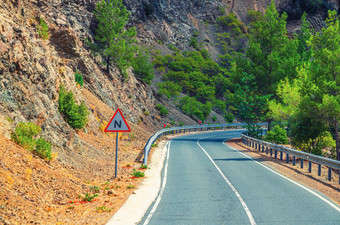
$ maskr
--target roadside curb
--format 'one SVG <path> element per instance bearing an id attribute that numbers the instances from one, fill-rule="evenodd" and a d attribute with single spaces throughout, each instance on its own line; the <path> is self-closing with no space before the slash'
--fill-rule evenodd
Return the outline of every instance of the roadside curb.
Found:
<path id="1" fill-rule="evenodd" d="M 148 209 L 156 198 L 159 192 L 161 184 L 161 174 L 163 167 L 167 152 L 166 145 L 168 141 L 163 140 L 159 143 L 158 147 L 154 152 L 151 157 L 151 161 L 149 165 L 150 169 L 146 170 L 145 173 L 146 178 L 142 182 L 139 186 L 134 192 L 128 199 L 125 203 L 113 216 L 105 225 L 131 225 L 138 224 L 142 219 Z"/>

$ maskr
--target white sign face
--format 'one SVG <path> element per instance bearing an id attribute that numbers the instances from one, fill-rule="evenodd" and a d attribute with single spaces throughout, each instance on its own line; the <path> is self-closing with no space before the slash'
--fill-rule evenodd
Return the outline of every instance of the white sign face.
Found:
<path id="1" fill-rule="evenodd" d="M 111 120 L 108 124 L 105 130 L 105 132 L 130 132 L 131 130 L 128 125 L 126 121 L 119 108 L 118 108 Z"/>

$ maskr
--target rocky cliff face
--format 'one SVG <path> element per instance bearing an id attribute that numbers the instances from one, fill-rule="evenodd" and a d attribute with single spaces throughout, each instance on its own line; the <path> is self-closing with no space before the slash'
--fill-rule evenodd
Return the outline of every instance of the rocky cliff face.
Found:
<path id="1" fill-rule="evenodd" d="M 68 90 L 72 90 L 78 103 L 84 101 L 87 107 L 91 111 L 88 124 L 84 131 L 98 135 L 102 135 L 99 129 L 103 120 L 108 121 L 113 114 L 108 113 L 105 107 L 113 109 L 120 108 L 130 123 L 136 124 L 140 121 L 152 127 L 155 122 L 154 96 L 151 89 L 146 85 L 136 80 L 131 71 L 128 80 L 123 80 L 116 70 L 112 70 L 110 75 L 103 72 L 99 63 L 100 59 L 92 57 L 84 46 L 84 40 L 92 36 L 90 28 L 92 17 L 91 11 L 94 6 L 94 1 L 50 1 L 5 0 L 0 2 L 0 111 L 2 122 L 8 129 L 1 129 L 9 137 L 9 129 L 14 127 L 19 121 L 30 121 L 39 123 L 43 130 L 43 136 L 52 143 L 61 158 L 71 156 L 74 149 L 80 149 L 88 146 L 84 140 L 80 140 L 77 134 L 64 120 L 58 110 L 58 98 L 59 88 L 62 83 Z M 37 35 L 37 28 L 39 18 L 44 18 L 49 28 L 49 40 L 44 40 Z M 84 75 L 84 87 L 77 87 L 74 76 L 76 69 Z M 145 117 L 144 111 L 149 111 L 150 116 Z M 141 134 L 145 138 L 149 135 L 145 132 Z M 101 150 L 93 148 L 93 152 Z"/>

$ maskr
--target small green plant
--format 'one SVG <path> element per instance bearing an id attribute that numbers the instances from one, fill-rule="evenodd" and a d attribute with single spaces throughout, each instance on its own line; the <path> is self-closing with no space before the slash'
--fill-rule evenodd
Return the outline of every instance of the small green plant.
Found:
<path id="1" fill-rule="evenodd" d="M 173 120 L 171 120 L 171 125 L 174 126 L 175 125 L 175 121 Z"/>
<path id="2" fill-rule="evenodd" d="M 215 115 L 213 116 L 212 117 L 213 122 L 216 122 L 217 118 Z"/>
<path id="3" fill-rule="evenodd" d="M 140 166 L 140 169 L 147 169 L 148 168 L 147 165 L 143 164 Z"/>
<path id="4" fill-rule="evenodd" d="M 100 207 L 96 207 L 96 211 L 101 212 L 109 212 L 113 209 L 109 208 L 106 208 L 106 206 L 98 206 Z"/>
<path id="5" fill-rule="evenodd" d="M 81 86 L 83 86 L 83 77 L 81 73 L 77 70 L 74 75 L 75 77 L 75 82 L 79 84 Z"/>
<path id="6" fill-rule="evenodd" d="M 13 121 L 13 119 L 9 117 L 5 117 L 6 120 L 10 123 L 14 122 Z"/>
<path id="7" fill-rule="evenodd" d="M 158 147 L 158 143 L 155 143 L 150 146 L 152 147 Z"/>
<path id="8" fill-rule="evenodd" d="M 98 196 L 97 194 L 91 195 L 88 193 L 87 192 L 83 198 L 81 195 L 82 200 L 86 202 L 92 202 L 94 198 Z"/>
<path id="9" fill-rule="evenodd" d="M 120 185 L 116 185 L 115 188 L 121 188 L 121 186 Z"/>
<path id="10" fill-rule="evenodd" d="M 105 187 L 105 190 L 109 190 L 109 187 Z"/>
<path id="11" fill-rule="evenodd" d="M 91 186 L 90 188 L 91 192 L 95 193 L 99 193 L 99 192 L 101 188 L 102 187 L 96 186 Z"/>
<path id="12" fill-rule="evenodd" d="M 40 19 L 40 23 L 41 24 L 37 25 L 37 32 L 40 38 L 41 38 L 45 40 L 47 40 L 49 37 L 49 33 L 48 26 L 45 21 L 41 18 Z"/>
<path id="13" fill-rule="evenodd" d="M 168 110 L 162 105 L 161 104 L 157 104 L 156 107 L 156 109 L 160 111 L 161 116 L 164 116 L 168 114 Z"/>
<path id="14" fill-rule="evenodd" d="M 110 183 L 111 182 L 107 181 L 106 180 L 105 185 L 110 185 Z"/>
<path id="15" fill-rule="evenodd" d="M 143 177 L 146 175 L 144 173 L 135 169 L 134 168 L 132 175 L 134 177 Z"/>
<path id="16" fill-rule="evenodd" d="M 47 142 L 45 139 L 41 138 L 40 138 L 36 140 L 36 145 L 35 150 L 34 150 L 37 155 L 42 158 L 47 159 L 50 161 L 52 160 L 51 151 L 51 143 Z"/>
<path id="17" fill-rule="evenodd" d="M 135 139 L 135 133 L 131 132 L 133 133 L 131 133 L 127 136 L 129 136 L 130 141 L 134 141 Z"/>
<path id="18" fill-rule="evenodd" d="M 129 185 L 128 184 L 127 189 L 131 189 L 135 187 L 134 185 Z"/>
<path id="19" fill-rule="evenodd" d="M 75 101 L 73 94 L 71 91 L 67 91 L 61 84 L 59 94 L 59 112 L 63 114 L 65 121 L 72 127 L 76 129 L 81 129 L 86 126 L 86 125 L 88 121 L 87 115 L 88 117 L 89 113 L 84 103 L 83 102 L 79 105 L 76 104 Z"/>
<path id="20" fill-rule="evenodd" d="M 144 113 L 147 117 L 150 113 L 148 112 L 150 111 L 145 110 Z"/>
<path id="21" fill-rule="evenodd" d="M 126 167 L 131 167 L 131 164 L 127 164 Z"/>
<path id="22" fill-rule="evenodd" d="M 27 150 L 35 152 L 39 157 L 46 159 L 50 161 L 52 159 L 51 154 L 51 144 L 45 140 L 46 139 L 40 138 L 36 139 L 36 136 L 42 131 L 41 127 L 34 124 L 35 123 L 27 122 L 20 122 L 16 127 L 15 131 L 11 136 L 12 140 Z"/>
<path id="23" fill-rule="evenodd" d="M 185 124 L 181 121 L 179 122 L 180 126 L 183 126 Z"/>

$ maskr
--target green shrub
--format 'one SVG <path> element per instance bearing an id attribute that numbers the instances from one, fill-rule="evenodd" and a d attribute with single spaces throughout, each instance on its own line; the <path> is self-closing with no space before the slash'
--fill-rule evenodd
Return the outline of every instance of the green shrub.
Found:
<path id="1" fill-rule="evenodd" d="M 224 119 L 225 117 L 225 121 L 229 123 L 232 123 L 234 119 L 234 115 L 233 114 L 229 112 L 230 113 L 226 113 Z"/>
<path id="2" fill-rule="evenodd" d="M 50 160 L 52 160 L 51 151 L 51 144 L 44 139 L 42 138 L 40 138 L 36 140 L 36 146 L 35 150 L 36 154 L 42 158 Z"/>
<path id="3" fill-rule="evenodd" d="M 168 114 L 168 110 L 162 105 L 161 104 L 157 104 L 156 107 L 156 109 L 160 111 L 161 116 L 164 116 Z"/>
<path id="4" fill-rule="evenodd" d="M 93 199 L 98 196 L 97 194 L 91 195 L 88 193 L 86 193 L 84 197 L 81 197 L 83 201 L 88 202 L 92 202 Z"/>
<path id="5" fill-rule="evenodd" d="M 65 121 L 72 127 L 76 129 L 80 129 L 86 126 L 86 125 L 88 121 L 87 115 L 88 117 L 89 113 L 85 106 L 83 102 L 79 105 L 76 104 L 74 99 L 73 94 L 71 91 L 67 91 L 63 86 L 60 86 L 59 97 L 59 112 L 63 114 Z"/>
<path id="6" fill-rule="evenodd" d="M 40 38 L 41 38 L 45 40 L 47 40 L 49 37 L 49 33 L 48 26 L 45 21 L 41 18 L 40 19 L 40 23 L 41 24 L 37 25 L 37 32 Z"/>
<path id="7" fill-rule="evenodd" d="M 213 122 L 216 122 L 217 118 L 215 115 L 213 116 L 212 117 Z"/>
<path id="8" fill-rule="evenodd" d="M 183 126 L 185 124 L 181 121 L 179 122 L 180 126 Z"/>
<path id="9" fill-rule="evenodd" d="M 132 175 L 134 177 L 143 177 L 146 175 L 144 173 L 135 169 L 134 168 Z"/>
<path id="10" fill-rule="evenodd" d="M 27 150 L 35 152 L 38 156 L 44 159 L 48 159 L 49 161 L 52 159 L 51 154 L 51 144 L 44 139 L 42 138 L 36 139 L 36 136 L 42 131 L 41 127 L 34 124 L 35 123 L 27 122 L 21 122 L 16 126 L 15 131 L 11 136 L 12 140 Z"/>
<path id="11" fill-rule="evenodd" d="M 75 77 L 75 82 L 79 84 L 81 86 L 83 86 L 83 77 L 81 73 L 77 70 L 74 75 Z"/>
<path id="12" fill-rule="evenodd" d="M 278 125 L 277 125 L 270 131 L 268 131 L 268 132 L 264 139 L 265 141 L 272 142 L 278 144 L 287 144 L 288 142 L 287 134 L 286 130 Z"/>
<path id="13" fill-rule="evenodd" d="M 148 51 L 145 49 L 141 50 L 140 50 L 137 55 L 132 61 L 132 66 L 134 70 L 135 75 L 139 78 L 144 82 L 148 84 L 151 84 L 151 82 L 154 77 L 154 69 L 153 65 L 150 61 L 151 59 L 149 51 Z"/>

